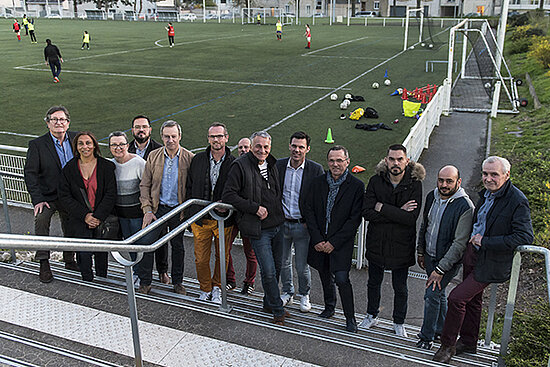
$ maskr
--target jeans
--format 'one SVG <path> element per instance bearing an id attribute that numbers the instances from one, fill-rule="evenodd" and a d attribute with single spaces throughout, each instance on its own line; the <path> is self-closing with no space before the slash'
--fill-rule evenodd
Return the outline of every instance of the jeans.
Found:
<path id="1" fill-rule="evenodd" d="M 454 277 L 458 270 L 457 266 L 450 271 L 445 273 L 441 281 L 441 290 L 436 286 L 435 291 L 432 284 L 430 287 L 426 288 L 424 298 L 425 303 L 424 308 L 424 317 L 419 339 L 426 341 L 433 341 L 435 334 L 441 334 L 443 329 L 447 308 L 446 287 Z M 434 271 L 437 264 L 438 263 L 435 258 L 426 254 L 424 259 L 425 261 L 425 265 L 428 276 Z"/>
<path id="2" fill-rule="evenodd" d="M 183 280 L 184 262 L 184 258 L 185 252 L 183 242 L 183 232 L 170 239 L 170 243 L 172 251 L 172 282 L 174 285 L 181 284 Z M 139 264 L 139 276 L 141 285 L 150 285 L 152 281 L 152 274 L 154 253 L 150 252 L 144 253 L 143 258 Z M 165 223 L 158 228 L 154 230 L 137 242 L 141 244 L 151 244 L 160 238 L 162 231 L 169 227 L 170 229 L 174 229 L 181 224 L 179 215 L 175 215 Z M 171 211 L 173 208 L 160 204 L 155 216 L 159 218 Z"/>
<path id="3" fill-rule="evenodd" d="M 123 238 L 126 239 L 130 237 L 134 234 L 141 230 L 142 224 L 142 218 L 125 218 L 119 217 L 119 222 Z M 133 266 L 133 270 L 136 275 L 139 271 L 139 262 Z M 134 252 L 129 253 L 131 259 L 134 260 L 136 259 L 136 253 Z"/>
<path id="4" fill-rule="evenodd" d="M 282 261 L 281 274 L 282 292 L 293 295 L 295 291 L 293 283 L 292 258 L 292 246 L 294 243 L 296 269 L 298 277 L 298 294 L 303 295 L 308 295 L 311 287 L 311 280 L 310 269 L 307 263 L 310 236 L 307 229 L 304 224 L 285 221 L 280 232 L 276 235 L 275 241 L 279 242 L 278 246 L 282 247 Z"/>
<path id="5" fill-rule="evenodd" d="M 403 324 L 405 320 L 407 311 L 408 293 L 407 283 L 408 275 L 408 268 L 404 268 L 400 269 L 392 269 L 392 284 L 394 292 L 393 317 L 393 322 L 396 324 Z M 378 315 L 379 311 L 381 292 L 381 286 L 384 275 L 384 268 L 370 261 L 368 262 L 368 273 L 369 277 L 368 282 L 368 297 L 367 313 L 376 317 Z"/>
<path id="6" fill-rule="evenodd" d="M 35 235 L 40 236 L 49 236 L 52 215 L 53 216 L 57 210 L 59 214 L 63 233 L 65 236 L 69 218 L 68 213 L 60 208 L 58 201 L 53 201 L 48 203 L 50 207 L 44 206 L 42 212 L 37 214 L 35 217 Z M 35 260 L 48 260 L 50 256 L 50 251 L 46 250 L 37 250 L 35 256 Z M 65 263 L 70 263 L 75 261 L 75 252 L 71 251 L 63 251 L 63 258 Z"/>
<path id="7" fill-rule="evenodd" d="M 284 310 L 278 286 L 278 273 L 281 267 L 281 259 L 282 253 L 274 240 L 275 237 L 280 230 L 282 226 L 278 226 L 271 228 L 262 230 L 259 239 L 250 239 L 259 265 L 263 289 L 264 289 L 264 308 L 270 309 L 275 317 L 283 316 Z"/>
<path id="8" fill-rule="evenodd" d="M 58 77 L 61 71 L 61 64 L 59 60 L 54 60 L 56 61 L 49 61 L 49 64 L 53 77 Z"/>

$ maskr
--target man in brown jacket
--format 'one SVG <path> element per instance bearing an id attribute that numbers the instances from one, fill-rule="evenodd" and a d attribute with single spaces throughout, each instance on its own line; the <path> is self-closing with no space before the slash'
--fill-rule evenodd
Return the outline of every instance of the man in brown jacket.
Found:
<path id="1" fill-rule="evenodd" d="M 180 146 L 181 134 L 181 126 L 173 120 L 167 120 L 161 127 L 160 133 L 164 146 L 153 151 L 149 154 L 140 186 L 141 193 L 140 198 L 144 215 L 142 228 L 144 228 L 152 222 L 166 214 L 184 201 L 185 197 L 185 186 L 188 170 L 194 154 Z M 172 250 L 172 282 L 174 286 L 174 292 L 181 294 L 186 294 L 185 288 L 182 284 L 183 279 L 184 259 L 183 233 L 180 233 L 170 241 Z M 148 294 L 151 289 L 152 273 L 154 252 L 147 252 L 140 263 L 139 270 L 140 285 L 138 292 Z M 183 211 L 180 216 L 174 216 L 164 224 L 144 237 L 140 242 L 148 244 L 155 242 L 166 227 L 173 229 L 178 226 L 183 218 Z"/>

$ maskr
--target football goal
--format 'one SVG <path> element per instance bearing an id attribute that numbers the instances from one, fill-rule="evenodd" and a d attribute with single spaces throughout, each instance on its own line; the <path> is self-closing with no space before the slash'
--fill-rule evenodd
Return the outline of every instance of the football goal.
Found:
<path id="1" fill-rule="evenodd" d="M 258 24 L 258 15 L 260 15 L 260 24 L 271 24 L 273 25 L 280 19 L 283 25 L 288 25 L 292 24 L 294 20 L 293 15 L 287 13 L 281 8 L 242 8 L 241 13 L 242 24 Z"/>

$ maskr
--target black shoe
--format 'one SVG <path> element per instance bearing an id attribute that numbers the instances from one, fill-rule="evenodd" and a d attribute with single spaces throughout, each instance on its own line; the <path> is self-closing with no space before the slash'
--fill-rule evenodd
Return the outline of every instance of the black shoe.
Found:
<path id="1" fill-rule="evenodd" d="M 43 283 L 50 283 L 53 279 L 53 275 L 48 260 L 40 260 L 39 280 Z"/>
<path id="2" fill-rule="evenodd" d="M 230 291 L 236 288 L 236 283 L 232 282 L 227 282 L 226 286 L 226 290 L 229 291 Z"/>
<path id="3" fill-rule="evenodd" d="M 264 305 L 262 308 L 262 311 L 266 313 L 272 314 L 273 313 L 272 309 Z"/>
<path id="4" fill-rule="evenodd" d="M 433 358 L 434 361 L 439 362 L 445 363 L 449 363 L 454 355 L 456 354 L 456 350 L 455 346 L 449 346 L 442 344 L 441 345 L 439 349 L 435 354 Z"/>
<path id="5" fill-rule="evenodd" d="M 70 270 L 76 271 L 78 272 L 81 270 L 75 260 L 71 262 L 66 262 L 65 265 L 65 269 Z"/>
<path id="6" fill-rule="evenodd" d="M 335 311 L 330 309 L 326 309 L 326 307 L 319 315 L 319 317 L 324 318 L 330 318 L 334 315 Z"/>
<path id="7" fill-rule="evenodd" d="M 429 341 L 425 341 L 421 339 L 416 343 L 416 347 L 427 350 L 431 350 L 433 346 L 433 342 Z"/>
<path id="8" fill-rule="evenodd" d="M 357 333 L 358 330 L 356 321 L 355 317 L 350 318 L 346 319 L 346 329 L 348 332 Z"/>
<path id="9" fill-rule="evenodd" d="M 244 282 L 243 287 L 240 294 L 251 295 L 254 290 L 254 286 L 250 284 Z"/>
<path id="10" fill-rule="evenodd" d="M 467 345 L 463 343 L 461 339 L 459 339 L 456 344 L 456 354 L 454 355 L 459 355 L 463 353 L 477 354 L 477 345 Z"/>

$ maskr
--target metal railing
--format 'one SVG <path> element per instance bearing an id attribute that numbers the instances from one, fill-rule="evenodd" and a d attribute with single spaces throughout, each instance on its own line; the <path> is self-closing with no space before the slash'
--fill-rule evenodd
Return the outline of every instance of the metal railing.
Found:
<path id="1" fill-rule="evenodd" d="M 136 366 L 141 367 L 143 363 L 139 335 L 137 309 L 133 279 L 133 265 L 141 261 L 144 252 L 150 252 L 154 251 L 185 230 L 194 222 L 208 214 L 217 221 L 220 233 L 224 233 L 224 221 L 233 214 L 234 209 L 231 205 L 218 202 L 213 202 L 197 199 L 192 199 L 181 204 L 151 224 L 125 240 L 116 241 L 110 240 L 88 239 L 7 234 L 0 234 L 1 247 L 13 250 L 17 249 L 38 250 L 111 252 L 115 260 L 125 267 L 125 274 L 135 359 Z M 163 224 L 174 216 L 179 214 L 191 205 L 197 205 L 206 206 L 197 213 L 180 224 L 165 235 L 151 244 L 138 244 L 140 239 Z M 227 303 L 227 295 L 225 261 L 220 261 L 222 301 L 219 310 L 227 313 L 232 309 Z M 220 235 L 219 240 L 220 254 L 225 254 L 225 235 Z M 227 210 L 225 218 L 220 216 L 213 209 Z M 129 260 L 129 252 L 137 253 L 135 260 Z"/>

